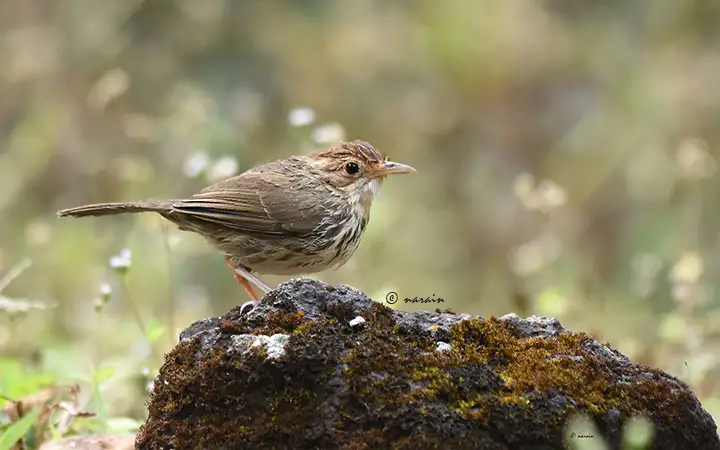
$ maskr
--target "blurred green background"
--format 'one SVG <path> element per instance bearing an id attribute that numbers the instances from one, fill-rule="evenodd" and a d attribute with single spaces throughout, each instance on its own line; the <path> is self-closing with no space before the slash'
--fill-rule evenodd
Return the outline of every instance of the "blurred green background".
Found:
<path id="1" fill-rule="evenodd" d="M 10 378 L 61 383 L 80 381 L 89 408 L 112 417 L 143 419 L 146 386 L 159 366 L 158 355 L 172 347 L 177 332 L 199 318 L 220 315 L 247 299 L 216 252 L 197 236 L 179 231 L 153 214 L 76 220 L 55 218 L 56 210 L 84 203 L 189 196 L 213 180 L 239 173 L 258 163 L 312 150 L 345 139 L 365 139 L 395 160 L 417 167 L 417 174 L 389 179 L 374 204 L 371 222 L 358 252 L 343 269 L 315 275 L 326 282 L 350 284 L 381 302 L 391 290 L 402 298 L 394 307 L 406 310 L 444 308 L 480 315 L 553 315 L 572 331 L 584 331 L 620 349 L 635 361 L 662 368 L 688 382 L 717 420 L 720 416 L 720 295 L 720 182 L 716 173 L 720 142 L 720 2 L 675 0 L 582 2 L 567 0 L 403 0 L 203 0 L 149 1 L 25 0 L 0 2 L 0 277 L 33 263 L 2 290 L 0 377 L 5 377 L 5 394 L 25 395 L 31 387 L 8 389 Z M 133 254 L 125 276 L 109 267 L 109 260 L 127 247 Z M 443 297 L 443 304 L 404 304 L 403 297 Z M 285 278 L 265 276 L 262 280 L 273 285 Z"/>

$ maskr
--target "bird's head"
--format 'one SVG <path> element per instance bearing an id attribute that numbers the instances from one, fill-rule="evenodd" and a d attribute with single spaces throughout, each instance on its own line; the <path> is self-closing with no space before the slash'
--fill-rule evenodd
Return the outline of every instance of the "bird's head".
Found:
<path id="1" fill-rule="evenodd" d="M 334 188 L 345 193 L 351 202 L 356 201 L 369 208 L 371 202 L 378 194 L 383 181 L 388 175 L 412 173 L 416 171 L 412 166 L 390 161 L 369 143 L 359 140 L 349 142 L 345 142 L 331 148 L 320 150 L 312 155 L 313 165 L 318 169 L 323 179 Z"/>

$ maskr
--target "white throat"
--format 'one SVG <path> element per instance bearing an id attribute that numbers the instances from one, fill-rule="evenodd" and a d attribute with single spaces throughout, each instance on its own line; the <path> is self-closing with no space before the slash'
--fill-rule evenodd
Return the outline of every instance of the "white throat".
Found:
<path id="1" fill-rule="evenodd" d="M 371 201 L 378 196 L 379 196 L 381 185 L 380 179 L 373 179 L 364 186 L 361 196 L 363 198 L 367 198 Z"/>
<path id="2" fill-rule="evenodd" d="M 352 193 L 349 199 L 350 203 L 362 209 L 363 211 L 363 215 L 368 215 L 369 213 L 372 202 L 379 194 L 382 183 L 379 179 L 373 179 L 364 185 L 362 189 L 358 192 L 357 191 Z"/>

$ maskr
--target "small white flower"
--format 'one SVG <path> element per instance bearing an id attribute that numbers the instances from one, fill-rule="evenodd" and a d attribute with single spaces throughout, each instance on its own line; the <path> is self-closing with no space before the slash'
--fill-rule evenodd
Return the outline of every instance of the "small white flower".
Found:
<path id="1" fill-rule="evenodd" d="M 567 194 L 564 188 L 563 188 L 552 180 L 543 180 L 537 188 L 537 193 L 543 198 L 546 209 L 555 208 L 564 205 L 567 201 Z"/>
<path id="2" fill-rule="evenodd" d="M 109 299 L 112 293 L 112 287 L 107 283 L 102 283 L 99 288 L 100 298 L 102 302 L 107 302 Z"/>
<path id="3" fill-rule="evenodd" d="M 546 212 L 557 208 L 566 204 L 568 195 L 565 189 L 553 181 L 546 179 L 537 184 L 532 174 L 527 173 L 523 173 L 516 178 L 513 184 L 513 192 L 523 203 L 528 209 Z"/>
<path id="4" fill-rule="evenodd" d="M 115 269 L 120 272 L 125 272 L 131 265 L 132 252 L 126 248 L 122 249 L 119 255 L 113 256 L 110 259 L 109 264 L 111 268 Z"/>
<path id="5" fill-rule="evenodd" d="M 112 256 L 110 259 L 109 263 L 111 268 L 118 268 L 127 267 L 129 264 L 129 262 L 119 256 Z"/>
<path id="6" fill-rule="evenodd" d="M 102 283 L 99 289 L 101 296 L 105 297 L 111 295 L 112 291 L 112 290 L 111 286 L 107 283 Z"/>
<path id="7" fill-rule="evenodd" d="M 670 279 L 673 283 L 688 283 L 692 284 L 697 283 L 704 273 L 704 260 L 700 254 L 696 252 L 684 252 L 676 262 L 671 270 Z"/>
<path id="8" fill-rule="evenodd" d="M 681 176 L 690 179 L 699 179 L 711 176 L 715 173 L 717 164 L 711 153 L 707 142 L 700 138 L 687 138 L 681 142 L 676 153 L 676 161 L 679 167 Z"/>
<path id="9" fill-rule="evenodd" d="M 304 107 L 296 108 L 290 111 L 288 115 L 288 121 L 291 126 L 296 127 L 307 126 L 314 122 L 315 118 L 315 112 L 310 108 Z"/>
<path id="10" fill-rule="evenodd" d="M 202 151 L 197 151 L 191 155 L 186 161 L 184 165 L 183 171 L 185 175 L 191 178 L 194 178 L 201 174 L 205 170 L 206 170 L 210 162 L 208 155 Z"/>
<path id="11" fill-rule="evenodd" d="M 345 132 L 342 126 L 337 123 L 332 123 L 323 125 L 313 130 L 312 134 L 312 138 L 316 143 L 323 144 L 331 144 L 339 142 L 343 140 L 345 136 Z"/>
<path id="12" fill-rule="evenodd" d="M 238 162 L 234 157 L 230 156 L 226 156 L 216 161 L 210 169 L 208 176 L 211 182 L 217 181 L 234 176 L 238 170 Z"/>

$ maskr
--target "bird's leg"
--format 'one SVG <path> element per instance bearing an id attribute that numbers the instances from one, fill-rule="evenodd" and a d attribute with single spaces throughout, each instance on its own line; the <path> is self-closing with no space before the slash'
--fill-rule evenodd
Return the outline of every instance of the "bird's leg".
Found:
<path id="1" fill-rule="evenodd" d="M 259 299 L 253 287 L 253 284 L 265 293 L 269 293 L 271 289 L 254 276 L 241 265 L 235 264 L 229 256 L 226 256 L 226 263 L 233 273 L 236 280 L 246 291 L 252 300 L 246 303 L 241 306 L 241 312 L 247 306 L 251 304 L 253 305 L 257 303 Z"/>
<path id="2" fill-rule="evenodd" d="M 258 297 L 253 288 L 252 284 L 242 274 L 237 271 L 237 267 L 230 257 L 226 255 L 226 263 L 229 268 L 233 271 L 234 276 L 236 280 L 246 291 L 250 297 L 254 301 L 258 301 Z"/>
<path id="3" fill-rule="evenodd" d="M 233 267 L 235 274 L 240 276 L 251 283 L 256 287 L 260 289 L 264 294 L 269 293 L 272 289 L 265 284 L 256 277 L 250 273 L 248 269 L 241 265 L 239 263 Z"/>

